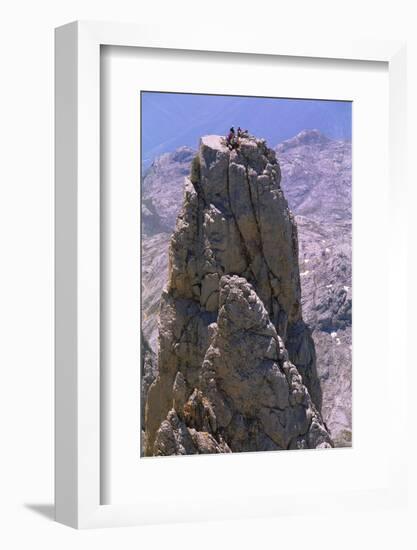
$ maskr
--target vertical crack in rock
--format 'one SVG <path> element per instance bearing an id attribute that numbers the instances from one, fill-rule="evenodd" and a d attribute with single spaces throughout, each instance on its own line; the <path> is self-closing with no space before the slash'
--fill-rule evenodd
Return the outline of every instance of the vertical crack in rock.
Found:
<path id="1" fill-rule="evenodd" d="M 170 244 L 168 281 L 161 298 L 159 326 L 159 374 L 149 388 L 145 416 L 145 452 L 147 456 L 178 454 L 220 453 L 334 446 L 321 417 L 321 390 L 316 370 L 314 344 L 309 331 L 302 318 L 297 235 L 296 226 L 280 186 L 280 169 L 274 152 L 261 140 L 254 138 L 243 139 L 238 150 L 229 151 L 220 136 L 206 136 L 201 139 L 198 154 L 192 162 L 190 177 L 185 181 L 183 206 Z"/>
<path id="2" fill-rule="evenodd" d="M 227 173 L 226 178 L 227 176 L 227 195 L 229 207 L 236 227 L 239 233 L 242 250 L 244 257 L 247 263 L 248 269 L 251 270 L 250 265 L 251 267 L 251 259 L 242 234 L 239 227 L 235 214 L 234 214 L 230 196 L 230 175 L 229 177 L 230 169 L 230 157 L 229 159 Z M 253 277 L 255 277 L 254 273 L 251 271 Z"/>
<path id="3" fill-rule="evenodd" d="M 271 282 L 271 275 L 276 278 L 271 269 L 269 265 L 264 252 L 262 240 L 262 236 L 261 223 L 259 218 L 259 214 L 256 210 L 255 204 L 253 196 L 252 187 L 250 181 L 248 164 L 246 162 L 245 166 L 246 176 L 246 181 L 249 192 L 249 196 L 252 209 L 254 217 L 257 227 L 259 235 L 260 251 L 265 262 L 266 266 L 268 270 L 268 280 L 270 288 L 271 295 L 270 299 L 269 308 L 270 315 L 274 315 L 273 308 L 273 297 L 274 291 Z M 258 197 L 257 206 L 259 206 L 259 195 Z M 277 299 L 279 310 L 281 307 Z"/>

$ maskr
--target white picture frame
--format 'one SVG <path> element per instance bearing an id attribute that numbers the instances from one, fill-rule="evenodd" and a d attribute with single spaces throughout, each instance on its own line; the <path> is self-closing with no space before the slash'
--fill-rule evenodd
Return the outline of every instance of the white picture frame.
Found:
<path id="1" fill-rule="evenodd" d="M 185 35 L 167 27 L 133 25 L 110 23 L 75 22 L 56 29 L 56 105 L 56 194 L 55 198 L 56 296 L 56 409 L 55 428 L 56 438 L 55 501 L 57 521 L 78 528 L 130 525 L 185 518 L 184 514 L 168 501 L 166 514 L 157 515 L 154 507 L 143 509 L 131 504 L 121 505 L 101 505 L 100 488 L 100 244 L 100 46 L 105 45 L 237 53 L 342 60 L 379 61 L 388 63 L 390 89 L 389 94 L 390 185 L 396 236 L 406 229 L 400 197 L 405 187 L 404 162 L 405 146 L 405 43 L 384 40 L 331 42 L 296 38 L 292 42 L 267 33 L 239 38 L 220 31 L 213 34 L 211 29 L 199 28 Z M 399 427 L 397 437 L 398 450 L 384 492 L 371 490 L 354 495 L 341 495 L 337 505 L 345 508 L 377 502 L 387 506 L 405 499 L 406 481 L 404 474 L 405 409 L 404 405 L 393 412 Z M 396 247 L 396 265 L 405 281 L 405 249 Z M 271 513 L 280 513 L 297 506 L 297 495 L 283 506 L 276 506 Z M 405 304 L 390 303 L 390 314 L 405 317 Z M 405 365 L 403 372 L 397 391 L 405 396 Z M 224 517 L 235 517 L 224 510 Z M 233 503 L 229 498 L 222 506 Z M 237 506 L 238 513 L 246 514 Z"/>

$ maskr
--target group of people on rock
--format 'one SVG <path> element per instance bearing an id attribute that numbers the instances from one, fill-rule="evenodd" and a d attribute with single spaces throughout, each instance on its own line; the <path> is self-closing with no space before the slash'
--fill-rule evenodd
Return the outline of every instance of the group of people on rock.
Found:
<path id="1" fill-rule="evenodd" d="M 248 131 L 244 130 L 239 127 L 238 126 L 237 132 L 235 132 L 234 127 L 231 127 L 226 137 L 226 144 L 230 150 L 237 149 L 239 148 L 240 142 L 240 138 L 245 138 L 249 137 Z"/>

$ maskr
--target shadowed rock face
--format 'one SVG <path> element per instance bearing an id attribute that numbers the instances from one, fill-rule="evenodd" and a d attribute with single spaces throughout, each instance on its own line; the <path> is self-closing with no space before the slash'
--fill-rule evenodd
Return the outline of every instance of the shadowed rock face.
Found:
<path id="1" fill-rule="evenodd" d="M 199 151 L 192 163 L 190 177 L 186 179 L 183 205 L 170 246 L 167 285 L 162 295 L 160 307 L 158 377 L 149 389 L 146 411 L 146 455 L 250 451 L 327 446 L 332 444 L 320 415 L 321 391 L 316 369 L 314 345 L 308 328 L 302 318 L 297 229 L 280 186 L 281 175 L 274 151 L 268 148 L 263 140 L 244 139 L 238 151 L 229 151 L 219 136 L 207 136 L 201 140 Z"/>
<path id="2" fill-rule="evenodd" d="M 142 445 L 144 441 L 145 431 L 145 409 L 148 392 L 150 387 L 157 375 L 157 359 L 142 331 L 141 336 L 141 421 Z"/>

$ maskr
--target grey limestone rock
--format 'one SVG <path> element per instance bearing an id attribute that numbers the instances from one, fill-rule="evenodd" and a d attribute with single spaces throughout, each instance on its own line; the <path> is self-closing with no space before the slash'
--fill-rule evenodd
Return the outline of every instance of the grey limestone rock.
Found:
<path id="1" fill-rule="evenodd" d="M 297 227 L 280 186 L 281 172 L 273 150 L 268 149 L 264 141 L 254 138 L 242 139 L 239 150 L 229 151 L 220 135 L 202 137 L 197 157 L 192 162 L 191 177 L 186 178 L 183 203 L 170 244 L 168 267 L 168 281 L 161 298 L 159 328 L 158 376 L 149 389 L 146 410 L 146 454 L 151 455 L 315 447 L 333 444 L 320 415 L 322 398 L 315 360 L 314 344 L 309 329 L 302 319 Z"/>
<path id="2" fill-rule="evenodd" d="M 142 446 L 143 448 L 145 444 L 145 408 L 149 389 L 157 375 L 157 359 L 155 354 L 148 343 L 142 332 L 141 337 L 141 424 Z"/>
<path id="3" fill-rule="evenodd" d="M 351 143 L 329 139 L 316 131 L 308 130 L 276 147 L 279 165 L 269 160 L 263 172 L 279 178 L 282 171 L 281 186 L 291 209 L 296 215 L 299 250 L 299 262 L 303 319 L 311 329 L 317 357 L 316 361 L 322 395 L 322 414 L 336 445 L 351 445 L 351 411 L 352 395 L 351 372 L 352 353 L 351 320 L 352 297 L 351 266 Z M 184 178 L 191 172 L 190 179 L 198 186 L 200 179 L 200 156 L 190 149 L 182 148 L 154 162 L 146 175 L 144 182 L 144 195 L 164 224 L 162 233 L 144 234 L 142 240 L 142 327 L 152 349 L 157 353 L 159 308 L 162 290 L 168 278 L 168 252 L 170 236 L 181 208 Z M 204 228 L 212 250 L 206 254 L 217 256 L 230 273 L 243 274 L 247 266 L 246 256 L 241 253 L 239 228 L 236 224 L 230 224 L 225 209 L 208 203 L 204 209 Z M 301 370 L 300 356 L 304 349 L 304 365 L 313 359 L 311 346 L 299 349 L 297 369 Z M 199 301 L 202 283 L 193 284 L 193 299 Z M 278 334 L 285 333 L 287 320 L 281 313 Z M 271 276 L 271 286 L 275 291 L 279 286 L 279 280 Z M 143 218 L 145 230 L 149 230 L 149 219 Z M 209 323 L 214 311 L 204 313 Z M 292 337 L 290 333 L 285 345 L 290 348 Z M 297 332 L 297 325 L 291 327 L 291 333 Z M 212 302 L 216 302 L 217 296 L 214 292 Z"/>

